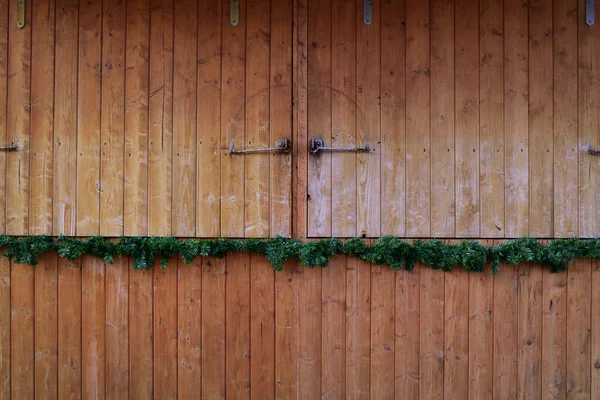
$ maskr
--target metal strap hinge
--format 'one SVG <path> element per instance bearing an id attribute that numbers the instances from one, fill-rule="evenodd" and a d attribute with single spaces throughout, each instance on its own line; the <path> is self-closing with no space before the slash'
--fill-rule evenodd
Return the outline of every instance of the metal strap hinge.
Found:
<path id="1" fill-rule="evenodd" d="M 21 29 L 25 27 L 25 0 L 17 0 L 17 7 L 16 20 L 17 26 L 20 30 Z"/>
<path id="2" fill-rule="evenodd" d="M 594 24 L 595 20 L 594 0 L 586 0 L 586 10 L 585 8 L 586 14 L 586 23 L 588 26 L 592 26 Z"/>
<path id="3" fill-rule="evenodd" d="M 352 152 L 370 152 L 373 150 L 369 146 L 368 141 L 364 147 L 349 148 L 333 147 L 329 147 L 325 146 L 325 141 L 321 138 L 310 138 L 309 141 L 309 149 L 310 153 L 314 154 L 318 154 L 319 152 L 326 151 Z"/>
<path id="4" fill-rule="evenodd" d="M 234 155 L 253 153 L 275 152 L 278 153 L 289 153 L 291 150 L 291 143 L 290 139 L 286 138 L 277 138 L 276 141 L 275 147 L 269 148 L 259 148 L 240 150 L 235 149 L 234 141 L 230 142 L 229 150 L 229 154 Z"/>
<path id="5" fill-rule="evenodd" d="M 17 151 L 18 149 L 18 148 L 17 144 L 13 144 L 9 146 L 0 147 L 0 151 L 7 151 L 5 152 Z"/>

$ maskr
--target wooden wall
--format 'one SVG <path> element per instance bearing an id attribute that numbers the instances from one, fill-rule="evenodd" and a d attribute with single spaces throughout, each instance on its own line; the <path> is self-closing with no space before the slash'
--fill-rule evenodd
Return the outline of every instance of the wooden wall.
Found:
<path id="1" fill-rule="evenodd" d="M 600 25 L 586 26 L 584 0 L 452 0 L 373 0 L 374 19 L 369 27 L 362 22 L 362 0 L 241 1 L 239 26 L 230 26 L 229 1 L 174 0 L 29 0 L 24 30 L 16 27 L 16 1 L 0 0 L 0 143 L 18 145 L 19 150 L 0 155 L 0 232 L 9 234 L 128 235 L 172 235 L 181 237 L 338 236 L 472 237 L 476 238 L 600 236 L 600 158 L 587 152 L 600 147 Z M 292 155 L 228 155 L 231 140 L 238 149 L 273 146 L 277 137 L 293 138 Z M 370 144 L 370 153 L 308 154 L 308 138 L 321 136 L 328 145 L 348 147 Z"/>
<path id="2" fill-rule="evenodd" d="M 345 257 L 335 258 L 327 269 L 304 269 L 290 262 L 281 273 L 275 273 L 263 257 L 240 254 L 221 259 L 198 259 L 189 266 L 174 258 L 166 269 L 132 271 L 127 259 L 119 259 L 110 266 L 88 256 L 71 263 L 47 253 L 36 268 L 0 260 L 0 399 L 104 398 L 236 398 L 287 398 L 508 399 L 513 398 L 600 399 L 600 264 L 581 259 L 570 267 L 568 273 L 552 274 L 536 265 L 500 266 L 500 275 L 468 273 L 462 270 L 446 273 L 417 266 L 414 272 L 397 272 Z"/>

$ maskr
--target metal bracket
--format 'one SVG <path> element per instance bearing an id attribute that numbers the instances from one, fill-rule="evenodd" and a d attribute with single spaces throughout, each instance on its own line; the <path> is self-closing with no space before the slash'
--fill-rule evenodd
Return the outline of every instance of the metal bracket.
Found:
<path id="1" fill-rule="evenodd" d="M 291 143 L 290 139 L 286 138 L 280 138 L 282 137 L 276 139 L 275 147 L 271 148 L 260 148 L 241 150 L 236 150 L 235 148 L 234 141 L 230 141 L 229 154 L 234 155 L 253 153 L 275 152 L 278 153 L 289 153 L 291 150 Z"/>
<path id="2" fill-rule="evenodd" d="M 372 24 L 373 20 L 372 1 L 373 0 L 363 0 L 363 20 L 364 24 L 368 26 Z"/>
<path id="3" fill-rule="evenodd" d="M 18 149 L 18 148 L 17 144 L 11 144 L 13 145 L 2 147 L 0 147 L 0 151 L 4 151 L 8 152 L 17 151 Z"/>
<path id="4" fill-rule="evenodd" d="M 25 27 L 25 0 L 17 0 L 17 7 L 16 20 L 17 26 L 20 30 L 21 29 Z"/>
<path id="5" fill-rule="evenodd" d="M 230 22 L 233 27 L 234 27 L 238 26 L 239 22 L 239 0 L 230 0 Z"/>
<path id="6" fill-rule="evenodd" d="M 370 152 L 371 150 L 367 142 L 364 147 L 348 148 L 326 147 L 323 138 L 310 138 L 309 141 L 309 151 L 313 154 L 317 154 L 322 151 L 328 151 L 351 152 Z"/>
<path id="7" fill-rule="evenodd" d="M 593 25 L 595 21 L 594 6 L 594 0 L 586 0 L 586 23 L 589 27 Z"/>
<path id="8" fill-rule="evenodd" d="M 591 155 L 600 155 L 600 150 L 595 150 L 590 148 L 589 150 L 588 148 L 588 153 Z"/>

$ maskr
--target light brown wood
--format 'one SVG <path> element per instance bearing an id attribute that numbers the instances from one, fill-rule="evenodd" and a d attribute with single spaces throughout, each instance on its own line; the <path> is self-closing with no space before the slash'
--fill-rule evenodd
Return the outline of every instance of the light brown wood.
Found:
<path id="1" fill-rule="evenodd" d="M 269 88 L 270 80 L 269 56 L 270 52 L 270 30 L 271 26 L 270 1 L 266 0 L 251 0 L 246 2 L 247 6 L 246 11 L 246 75 L 248 79 L 245 86 L 245 133 L 243 147 L 248 149 L 261 148 L 268 148 L 270 144 L 270 120 L 269 110 L 270 92 Z M 271 156 L 267 153 L 256 153 L 241 157 L 235 155 L 230 162 L 238 164 L 245 163 L 244 168 L 244 200 L 245 237 L 268 237 L 270 222 L 270 162 Z M 242 143 L 237 143 L 238 147 L 242 147 Z"/>
<path id="2" fill-rule="evenodd" d="M 239 12 L 240 20 L 237 26 L 233 27 L 230 22 L 229 6 L 230 2 L 224 1 L 222 20 L 221 73 L 221 129 L 220 134 L 221 156 L 221 236 L 228 237 L 244 237 L 245 226 L 244 221 L 245 183 L 244 156 L 231 156 L 227 154 L 232 140 L 239 150 L 245 148 L 245 93 L 246 81 L 245 76 L 246 54 L 245 40 L 246 22 L 246 2 L 239 2 Z"/>
<path id="3" fill-rule="evenodd" d="M 455 6 L 456 10 L 455 21 L 455 92 L 456 168 L 455 175 L 456 195 L 455 199 L 456 215 L 456 237 L 480 237 L 480 208 L 479 167 L 480 154 L 479 131 L 479 70 L 478 66 L 479 54 L 478 26 L 479 18 L 479 8 L 477 3 L 469 0 L 457 0 Z"/>
<path id="4" fill-rule="evenodd" d="M 196 157 L 197 125 L 197 92 L 197 37 L 198 33 L 197 8 L 197 1 L 175 1 L 174 22 L 173 106 L 173 167 L 172 179 L 173 187 L 172 216 L 172 235 L 177 236 L 187 237 L 195 236 L 196 222 L 196 163 L 194 157 Z"/>
<path id="5" fill-rule="evenodd" d="M 250 355 L 250 398 L 273 399 L 275 395 L 275 288 L 275 273 L 264 256 L 260 255 L 250 255 Z"/>
<path id="6" fill-rule="evenodd" d="M 571 11 L 578 7 L 575 0 L 566 0 L 554 3 L 553 14 L 553 86 L 554 164 L 553 176 L 554 192 L 553 237 L 568 237 L 577 236 L 579 226 L 578 174 L 577 105 L 578 91 L 577 82 L 577 67 L 578 61 L 575 55 L 577 47 L 577 26 L 578 22 L 577 13 Z"/>
<path id="7" fill-rule="evenodd" d="M 413 351 L 416 347 L 420 347 L 420 270 L 410 272 L 405 270 L 396 273 L 395 321 L 395 389 L 396 399 L 409 398 L 419 398 L 420 374 L 420 355 Z"/>
<path id="8" fill-rule="evenodd" d="M 271 3 L 271 43 L 270 66 L 270 146 L 274 147 L 278 137 L 284 137 L 292 140 L 292 8 L 292 2 L 276 1 Z M 277 236 L 290 237 L 292 233 L 292 191 L 291 182 L 293 162 L 291 154 L 282 155 L 278 154 L 272 154 L 270 164 L 270 208 L 269 212 L 270 222 L 269 232 L 270 236 Z"/>
<path id="9" fill-rule="evenodd" d="M 30 164 L 31 106 L 31 45 L 32 31 L 31 24 L 27 24 L 22 28 L 18 28 L 16 23 L 17 7 L 17 2 L 9 2 L 8 49 L 8 77 L 7 100 L 5 104 L 7 116 L 7 142 L 18 146 L 18 151 L 9 152 L 6 158 L 6 204 L 6 233 L 10 235 L 27 235 L 29 227 Z M 27 21 L 31 21 L 32 7 L 25 7 L 25 17 Z"/>
<path id="10" fill-rule="evenodd" d="M 347 256 L 341 256 L 335 258 L 322 272 L 322 283 L 321 287 L 322 303 L 322 378 L 321 397 L 325 399 L 336 399 L 346 398 L 346 315 L 347 311 L 346 296 L 346 272 Z"/>
<path id="11" fill-rule="evenodd" d="M 58 397 L 58 340 L 57 336 L 58 330 L 58 277 L 57 272 L 58 262 L 56 253 L 46 253 L 40 259 L 34 270 L 34 290 L 35 302 L 34 343 L 35 363 L 34 390 L 36 398 L 54 399 Z M 0 397 L 7 397 L 0 391 Z"/>
<path id="12" fill-rule="evenodd" d="M 18 286 L 20 290 L 11 290 L 10 303 L 11 316 L 10 329 L 10 364 L 11 396 L 15 398 L 34 398 L 34 328 L 35 306 L 34 286 L 35 276 L 32 266 L 19 264 L 11 262 L 10 280 L 12 285 Z"/>
<path id="13" fill-rule="evenodd" d="M 596 150 L 600 149 L 600 139 L 597 133 L 600 127 L 600 112 L 596 106 L 600 101 L 600 94 L 599 81 L 596 77 L 600 72 L 600 52 L 598 45 L 600 38 L 600 29 L 597 23 L 591 26 L 585 25 L 585 7 L 578 4 L 578 80 L 578 120 L 577 124 L 578 132 L 578 155 L 579 217 L 579 237 L 600 237 L 600 208 L 599 204 L 600 184 L 600 158 L 586 153 L 590 149 Z M 574 77 L 570 80 L 574 85 Z"/>
<path id="14" fill-rule="evenodd" d="M 55 33 L 55 4 L 54 0 L 36 3 L 32 11 L 31 98 L 30 186 L 29 233 L 51 235 L 52 231 L 53 167 L 53 158 L 54 92 L 55 62 L 54 55 Z M 0 187 L 0 194 L 5 192 Z"/>
<path id="15" fill-rule="evenodd" d="M 202 260 L 198 257 L 189 265 L 184 264 L 182 258 L 177 258 L 178 269 L 177 284 L 178 301 L 177 308 L 177 321 L 178 329 L 176 335 L 178 343 L 177 354 L 173 361 L 178 365 L 177 376 L 177 395 L 182 398 L 193 398 L 202 393 L 202 332 L 201 328 L 202 322 Z M 207 371 L 213 366 L 205 365 Z M 175 265 L 174 261 L 170 263 L 171 268 Z M 169 296 L 174 295 L 169 292 Z"/>
<path id="16" fill-rule="evenodd" d="M 148 224 L 148 230 L 150 235 L 168 236 L 172 234 L 172 224 L 173 146 L 173 58 L 174 36 L 174 1 L 168 0 L 151 0 L 150 27 L 150 53 L 149 91 L 150 95 L 148 109 L 149 114 L 148 193 L 148 205 L 149 209 Z"/>
<path id="17" fill-rule="evenodd" d="M 600 382 L 598 381 L 600 378 L 600 342 L 597 336 L 592 335 L 591 340 L 591 399 L 600 396 Z M 592 289 L 591 296 L 591 332 L 595 333 L 600 331 L 600 320 L 598 306 L 600 303 L 600 296 L 597 290 Z M 600 262 L 597 260 L 592 260 L 592 279 L 591 284 L 592 288 L 597 288 L 600 283 Z"/>
<path id="18" fill-rule="evenodd" d="M 480 156 L 479 171 L 481 236 L 491 238 L 505 236 L 505 198 L 504 110 L 504 26 L 503 3 L 492 0 L 480 0 L 479 39 L 479 123 Z"/>
<path id="19" fill-rule="evenodd" d="M 250 254 L 238 253 L 227 257 L 225 291 L 226 295 L 225 304 L 225 393 L 230 397 L 238 399 L 250 398 L 250 353 L 251 349 L 250 340 Z"/>
<path id="20" fill-rule="evenodd" d="M 221 117 L 221 48 L 222 44 L 221 29 L 221 18 L 222 8 L 221 1 L 201 0 L 198 4 L 198 14 L 197 113 L 197 185 L 196 208 L 196 236 L 207 237 L 220 237 L 220 207 L 221 203 L 220 178 L 220 158 L 221 154 L 220 145 Z"/>
<path id="21" fill-rule="evenodd" d="M 225 398 L 226 377 L 225 372 L 225 354 L 226 350 L 225 335 L 226 318 L 225 314 L 226 300 L 226 259 L 204 258 L 202 262 L 202 308 L 201 315 L 202 325 L 201 329 L 202 335 L 202 365 L 211 367 L 205 369 L 202 374 L 202 398 Z"/>
<path id="22" fill-rule="evenodd" d="M 10 0 L 0 0 L 0 102 L 6 105 L 8 97 L 7 89 L 8 81 L 8 42 L 9 20 L 9 9 L 8 4 Z M 0 143 L 3 147 L 8 145 L 7 117 L 8 118 L 6 107 L 0 110 Z M 3 211 L 0 214 L 0 233 L 4 234 L 6 227 L 6 200 L 5 196 L 0 196 L 0 207 Z M 6 170 L 6 161 L 7 157 L 4 152 L 0 152 L 0 176 L 5 178 Z M 0 179 L 0 193 L 5 193 L 6 189 L 6 179 Z"/>
<path id="23" fill-rule="evenodd" d="M 54 80 L 54 131 L 53 192 L 53 220 L 52 229 L 53 235 L 65 234 L 66 235 L 76 235 L 76 217 L 77 147 L 77 125 L 76 121 L 77 109 L 77 76 L 78 22 L 79 6 L 77 0 L 56 0 L 56 18 L 55 59 L 60 61 L 60 68 L 56 69 Z"/>
<path id="24" fill-rule="evenodd" d="M 430 16 L 428 3 L 417 0 L 406 0 L 406 94 L 407 98 L 406 109 L 406 172 L 407 177 L 406 186 L 406 235 L 410 237 L 429 236 L 431 231 L 430 211 L 431 207 L 431 168 L 430 127 L 430 91 L 431 87 L 430 74 L 430 39 L 429 24 Z"/>
<path id="25" fill-rule="evenodd" d="M 125 127 L 124 200 L 124 235 L 148 235 L 148 126 L 149 70 L 150 0 L 139 0 L 127 5 L 126 21 L 127 27 L 126 41 L 125 102 Z"/>
<path id="26" fill-rule="evenodd" d="M 424 268 L 419 271 L 419 300 L 420 304 L 419 311 L 419 334 L 420 338 L 419 345 L 420 349 L 419 356 L 419 398 L 441 398 L 444 394 L 444 356 L 445 352 L 444 341 L 445 320 L 444 316 L 445 310 L 444 276 L 428 268 Z"/>
<path id="27" fill-rule="evenodd" d="M 528 179 L 529 175 L 528 144 L 528 24 L 528 5 L 518 0 L 504 0 L 504 102 L 505 162 L 505 237 L 512 237 L 528 236 L 529 210 L 529 192 Z"/>
<path id="28" fill-rule="evenodd" d="M 455 7 L 454 2 L 436 0 L 431 2 L 431 41 L 430 45 L 431 61 L 431 86 L 436 89 L 437 95 L 431 97 L 431 188 L 431 210 L 432 236 L 451 237 L 456 233 L 456 205 L 455 152 L 455 81 L 454 76 L 460 72 L 455 70 L 455 53 L 454 49 L 455 29 L 454 25 L 455 17 Z M 457 31 L 456 36 L 461 34 Z"/>
<path id="29" fill-rule="evenodd" d="M 275 375 L 276 388 L 275 395 L 275 399 L 286 399 L 295 396 L 297 385 L 297 368 L 295 362 L 297 355 L 298 322 L 297 291 L 297 278 L 296 270 L 293 262 L 286 262 L 283 271 L 276 273 L 275 278 Z M 344 353 L 344 348 L 339 350 Z"/>
<path id="30" fill-rule="evenodd" d="M 308 138 L 322 138 L 328 146 L 332 144 L 332 116 L 331 112 L 332 90 L 332 53 L 331 20 L 332 6 L 330 1 L 308 0 L 307 5 L 308 42 L 307 47 L 307 134 Z M 330 152 L 322 152 L 318 155 L 312 154 L 308 155 L 307 201 L 308 237 L 315 237 L 330 236 L 332 220 L 332 174 L 332 156 Z M 306 146 L 303 142 L 299 142 L 297 146 Z"/>
<path id="31" fill-rule="evenodd" d="M 406 176 L 406 59 L 405 47 L 406 33 L 405 27 L 406 9 L 406 0 L 396 0 L 388 2 L 381 1 L 381 134 L 382 138 L 381 155 L 381 204 L 386 204 L 381 209 L 381 235 L 405 236 L 406 228 L 406 198 L 405 194 Z"/>
<path id="32" fill-rule="evenodd" d="M 356 126 L 356 120 L 358 112 L 356 83 L 356 64 L 357 58 L 356 27 L 357 9 L 355 1 L 341 0 L 332 0 L 331 7 L 336 16 L 331 21 L 331 130 L 332 134 L 331 143 L 332 147 L 352 148 L 358 145 Z M 353 153 L 332 153 L 331 188 L 332 199 L 331 204 L 331 236 L 348 237 L 353 237 L 357 235 L 357 155 Z M 364 118 L 364 113 L 358 114 Z"/>
<path id="33" fill-rule="evenodd" d="M 444 360 L 443 370 L 444 382 L 444 397 L 469 398 L 469 370 L 470 366 L 469 335 L 464 334 L 469 331 L 469 301 L 470 297 L 469 286 L 469 272 L 461 269 L 456 269 L 444 275 L 444 322 L 443 330 L 444 342 L 443 346 Z"/>
<path id="34" fill-rule="evenodd" d="M 153 394 L 155 398 L 168 399 L 176 399 L 178 394 L 178 335 L 180 331 L 178 312 L 179 307 L 178 303 L 179 297 L 184 295 L 182 288 L 178 287 L 178 278 L 177 257 L 170 257 L 169 262 L 171 268 L 162 269 L 157 258 L 153 267 L 153 325 L 152 330 L 154 361 L 153 375 L 154 390 Z M 187 332 L 180 332 L 185 336 Z"/>
<path id="35" fill-rule="evenodd" d="M 519 381 L 518 394 L 519 398 L 525 399 L 539 396 L 542 388 L 542 302 L 543 290 L 542 269 L 538 266 L 527 263 L 519 266 L 518 301 L 518 330 L 519 334 L 518 341 L 518 371 Z"/>
<path id="36" fill-rule="evenodd" d="M 114 264 L 105 264 L 106 323 L 105 334 L 106 351 L 106 397 L 113 399 L 129 399 L 129 342 L 128 338 L 129 322 L 129 292 L 128 287 L 131 272 L 128 259 L 124 256 L 114 259 Z"/>
<path id="37" fill-rule="evenodd" d="M 298 264 L 291 264 L 296 271 L 295 277 L 296 303 L 297 312 L 295 324 L 295 332 L 296 353 L 294 357 L 296 361 L 296 374 L 295 391 L 297 396 L 304 398 L 316 398 L 321 395 L 322 369 L 322 342 L 311 340 L 309 336 L 301 333 L 306 332 L 322 332 L 322 308 L 321 304 L 322 294 L 321 290 L 322 274 L 320 269 L 313 270 L 303 267 Z M 288 381 L 290 386 L 293 384 Z"/>
<path id="38" fill-rule="evenodd" d="M 82 309 L 81 316 L 82 338 L 82 397 L 88 399 L 106 397 L 106 365 L 106 343 L 105 339 L 106 317 L 105 270 L 103 261 L 99 258 L 92 256 L 86 255 L 81 258 L 82 267 L 81 274 L 81 305 Z"/>
<path id="39" fill-rule="evenodd" d="M 81 262 L 80 258 L 72 262 L 58 257 L 58 398 L 81 398 L 82 394 L 82 295 L 82 283 Z"/>
<path id="40" fill-rule="evenodd" d="M 100 171 L 101 167 L 100 154 L 101 111 L 102 45 L 102 0 L 89 0 L 80 3 L 79 18 L 79 31 L 77 111 L 77 198 L 81 200 L 77 202 L 77 224 L 76 231 L 79 236 L 99 235 L 100 231 L 99 227 L 100 209 Z"/>
<path id="41" fill-rule="evenodd" d="M 11 298 L 11 289 L 10 260 L 2 258 L 0 261 L 0 395 L 3 398 L 10 398 L 11 390 L 11 343 L 11 308 L 10 304 Z"/>
<path id="42" fill-rule="evenodd" d="M 153 270 L 131 270 L 129 284 L 129 393 L 144 398 L 151 398 L 153 394 L 153 366 L 154 362 L 153 341 Z M 128 267 L 131 268 L 131 259 Z"/>
<path id="43" fill-rule="evenodd" d="M 103 0 L 102 39 L 101 133 L 100 212 L 100 234 L 107 236 L 121 236 L 124 231 L 124 159 L 125 125 L 125 52 L 126 30 L 126 4 L 119 0 Z"/>

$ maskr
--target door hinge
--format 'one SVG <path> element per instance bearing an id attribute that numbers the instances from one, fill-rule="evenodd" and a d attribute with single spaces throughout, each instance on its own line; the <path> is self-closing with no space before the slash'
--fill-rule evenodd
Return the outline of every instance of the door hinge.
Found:
<path id="1" fill-rule="evenodd" d="M 17 26 L 20 30 L 21 29 L 25 27 L 25 0 L 16 0 L 17 2 L 17 7 L 16 20 Z"/>

